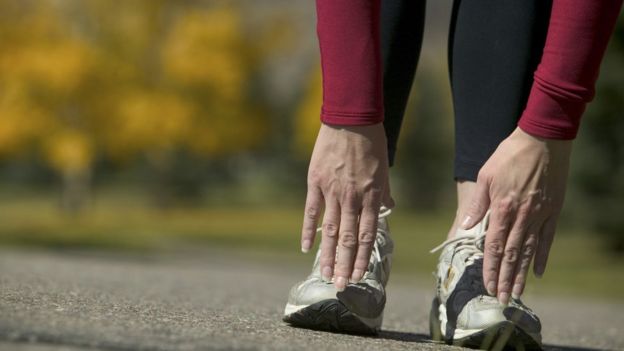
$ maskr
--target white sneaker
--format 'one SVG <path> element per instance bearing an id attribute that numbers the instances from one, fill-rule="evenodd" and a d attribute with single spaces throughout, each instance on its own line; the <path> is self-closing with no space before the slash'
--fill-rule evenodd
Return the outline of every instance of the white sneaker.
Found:
<path id="1" fill-rule="evenodd" d="M 338 292 L 333 283 L 324 281 L 321 276 L 319 260 L 320 254 L 320 248 L 316 256 L 312 272 L 307 279 L 294 285 L 290 292 L 283 319 L 286 322 L 294 326 L 312 329 L 361 334 L 375 334 L 381 329 L 386 298 L 385 287 L 389 278 L 393 248 L 393 242 L 390 237 L 386 217 L 390 214 L 390 210 L 382 207 L 379 217 L 376 240 L 367 271 L 359 283 L 349 283 L 344 291 Z"/>
<path id="2" fill-rule="evenodd" d="M 541 324 L 538 317 L 518 299 L 511 299 L 508 305 L 501 304 L 496 297 L 490 296 L 484 287 L 482 275 L 483 265 L 483 248 L 489 217 L 489 213 L 485 219 L 471 230 L 458 230 L 455 238 L 446 241 L 431 252 L 442 250 L 436 272 L 437 284 L 437 295 L 433 302 L 430 317 L 430 331 L 432 339 L 452 344 L 483 349 L 501 349 L 514 346 L 518 349 L 541 349 Z"/>

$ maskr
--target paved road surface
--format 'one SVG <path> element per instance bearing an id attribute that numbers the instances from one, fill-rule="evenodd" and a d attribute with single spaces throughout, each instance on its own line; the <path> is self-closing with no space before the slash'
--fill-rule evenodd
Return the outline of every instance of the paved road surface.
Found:
<path id="1" fill-rule="evenodd" d="M 286 326 L 280 320 L 285 297 L 292 283 L 305 275 L 303 267 L 282 265 L 222 253 L 216 254 L 136 257 L 129 255 L 13 251 L 0 249 L 0 350 L 36 351 L 125 350 L 346 350 L 462 350 L 458 348 L 431 343 L 427 339 L 427 316 L 432 293 L 428 284 L 418 284 L 407 279 L 394 279 L 389 286 L 389 297 L 382 334 L 377 338 L 343 335 L 297 329 Z M 527 300 L 540 315 L 545 326 L 544 339 L 548 349 L 573 350 L 624 349 L 624 304 L 566 300 L 528 296 Z"/>

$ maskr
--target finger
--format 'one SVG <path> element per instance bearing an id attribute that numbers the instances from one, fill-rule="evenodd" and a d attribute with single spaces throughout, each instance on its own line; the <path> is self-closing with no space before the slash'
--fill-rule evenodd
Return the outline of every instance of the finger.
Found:
<path id="1" fill-rule="evenodd" d="M 523 245 L 520 254 L 520 260 L 516 268 L 516 272 L 512 292 L 512 298 L 519 299 L 523 292 L 525 287 L 529 268 L 532 260 L 534 256 L 537 243 L 538 234 L 542 228 L 543 224 L 541 221 L 540 223 L 531 225 L 527 231 Z"/>
<path id="2" fill-rule="evenodd" d="M 490 205 L 489 184 L 485 177 L 480 175 L 477 181 L 475 192 L 472 197 L 471 203 L 461 224 L 461 229 L 467 230 L 472 228 L 483 219 L 488 210 Z"/>
<path id="3" fill-rule="evenodd" d="M 534 274 L 538 277 L 542 277 L 545 271 L 551 246 L 553 242 L 556 229 L 557 220 L 556 217 L 550 217 L 544 224 L 540 233 L 539 234 L 536 251 L 534 262 Z"/>
<path id="4" fill-rule="evenodd" d="M 505 247 L 500 265 L 498 283 L 497 293 L 499 301 L 503 304 L 508 304 L 512 290 L 517 266 L 520 260 L 520 253 L 522 249 L 528 224 L 528 219 L 530 207 L 527 205 L 520 207 L 515 217 L 514 223 L 510 230 L 505 243 Z"/>
<path id="5" fill-rule="evenodd" d="M 342 291 L 346 288 L 348 281 L 352 274 L 354 259 L 357 248 L 358 238 L 358 218 L 360 211 L 360 206 L 358 206 L 357 195 L 353 192 L 347 191 L 341 203 L 341 210 L 340 225 L 337 248 L 338 252 L 335 269 L 335 285 L 338 291 Z"/>
<path id="6" fill-rule="evenodd" d="M 329 282 L 332 278 L 336 256 L 336 248 L 338 237 L 338 230 L 340 223 L 340 207 L 338 203 L 335 199 L 328 199 L 325 204 L 326 208 L 323 219 L 322 229 L 321 252 L 319 262 L 321 269 L 321 275 L 324 280 Z"/>
<path id="7" fill-rule="evenodd" d="M 359 223 L 358 246 L 353 271 L 351 278 L 351 282 L 358 282 L 361 280 L 368 268 L 370 258 L 376 239 L 379 206 L 371 207 L 367 207 L 362 210 Z"/>
<path id="8" fill-rule="evenodd" d="M 301 238 L 301 249 L 303 253 L 307 253 L 311 248 L 314 241 L 317 230 L 318 219 L 319 219 L 323 203 L 323 197 L 320 189 L 315 186 L 310 186 L 308 190 L 306 201 L 302 231 Z"/>
<path id="9" fill-rule="evenodd" d="M 512 219 L 512 204 L 510 200 L 501 200 L 491 212 L 490 222 L 487 231 L 485 241 L 483 268 L 483 280 L 489 295 L 496 296 L 497 292 L 498 276 L 505 245 Z"/>

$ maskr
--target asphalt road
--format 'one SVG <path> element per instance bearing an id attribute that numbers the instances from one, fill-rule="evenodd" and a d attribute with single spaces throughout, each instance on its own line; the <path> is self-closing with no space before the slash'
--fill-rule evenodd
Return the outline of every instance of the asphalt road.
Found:
<path id="1" fill-rule="evenodd" d="M 208 252 L 199 254 L 156 256 L 18 251 L 0 249 L 0 350 L 36 351 L 118 350 L 346 350 L 462 350 L 428 341 L 427 315 L 432 295 L 431 282 L 419 282 L 403 277 L 391 280 L 383 331 L 379 337 L 351 336 L 292 328 L 281 322 L 281 314 L 287 293 L 292 283 L 308 274 L 304 267 L 273 263 L 233 254 Z M 590 300 L 575 300 L 529 296 L 525 299 L 541 317 L 544 325 L 543 337 L 548 349 L 573 350 L 624 349 L 624 305 Z"/>

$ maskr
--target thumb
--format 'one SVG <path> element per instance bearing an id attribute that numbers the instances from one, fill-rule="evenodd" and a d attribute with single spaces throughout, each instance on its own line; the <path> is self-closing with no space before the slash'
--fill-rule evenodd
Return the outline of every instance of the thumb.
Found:
<path id="1" fill-rule="evenodd" d="M 481 179 L 478 179 L 475 192 L 472 196 L 471 202 L 467 211 L 461 223 L 460 227 L 465 230 L 471 229 L 472 228 L 483 219 L 489 208 L 490 203 L 489 188 L 488 182 Z"/>

